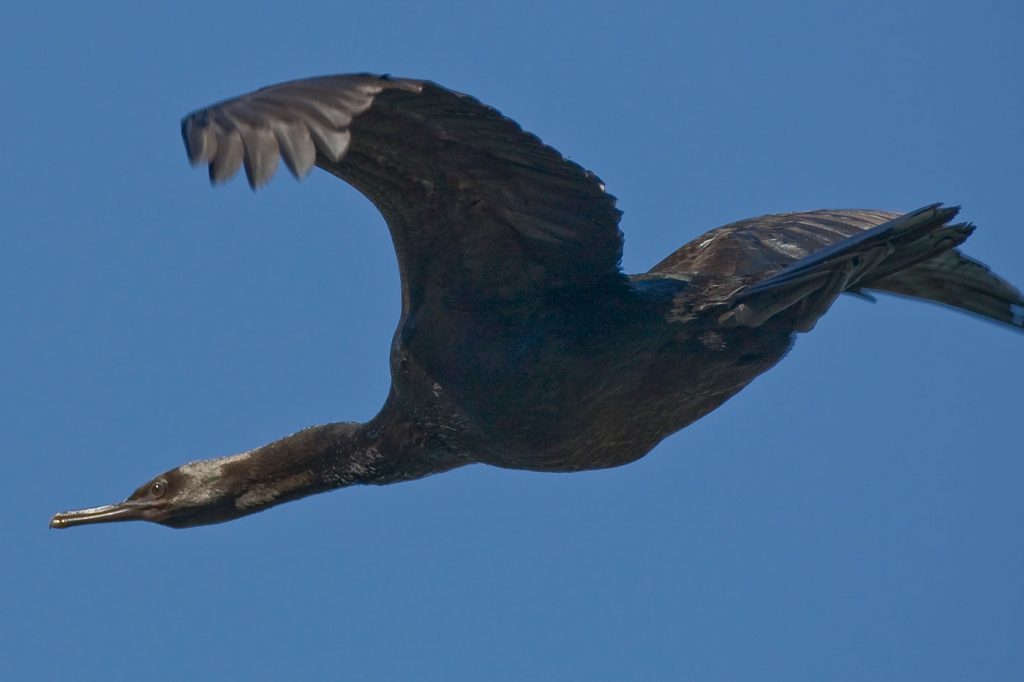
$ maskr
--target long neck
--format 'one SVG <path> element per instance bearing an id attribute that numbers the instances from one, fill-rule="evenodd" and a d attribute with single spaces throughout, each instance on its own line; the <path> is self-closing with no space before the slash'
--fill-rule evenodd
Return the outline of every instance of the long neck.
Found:
<path id="1" fill-rule="evenodd" d="M 317 493 L 358 484 L 385 484 L 414 479 L 449 470 L 468 462 L 463 458 L 453 456 L 420 430 L 391 422 L 382 424 L 379 418 L 365 424 L 337 423 L 311 427 L 251 451 L 217 461 L 220 481 L 238 492 L 234 505 L 243 514 Z"/>

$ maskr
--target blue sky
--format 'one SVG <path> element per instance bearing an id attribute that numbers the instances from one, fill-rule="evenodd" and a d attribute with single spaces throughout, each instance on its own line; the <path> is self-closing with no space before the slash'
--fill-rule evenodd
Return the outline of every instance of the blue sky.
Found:
<path id="1" fill-rule="evenodd" d="M 762 213 L 833 206 L 909 210 L 934 201 L 957 202 L 979 227 L 966 250 L 1024 286 L 1024 227 L 1019 204 L 1024 173 L 1024 46 L 1018 38 L 1024 12 L 1013 2 L 719 2 L 690 3 L 323 3 L 18 4 L 2 11 L 5 161 L 1 168 L 0 289 L 6 321 L 0 340 L 0 412 L 5 440 L 0 508 L 5 522 L 0 650 L 5 679 L 698 680 L 1011 680 L 1024 668 L 1024 451 L 1020 431 L 1023 336 L 944 309 L 894 299 L 841 301 L 784 362 L 727 405 L 626 468 L 585 474 L 547 475 L 473 467 L 411 484 L 332 492 L 225 525 L 182 531 L 133 523 L 60 532 L 45 528 L 53 511 L 115 501 L 155 474 L 188 460 L 243 451 L 313 423 L 371 417 L 387 394 L 387 349 L 399 309 L 397 270 L 385 227 L 369 201 L 324 173 L 297 184 L 284 174 L 256 195 L 239 181 L 215 191 L 186 163 L 177 123 L 190 109 L 279 80 L 334 72 L 373 71 L 432 79 L 487 101 L 602 177 L 624 211 L 626 271 L 642 271 L 707 228 Z"/>

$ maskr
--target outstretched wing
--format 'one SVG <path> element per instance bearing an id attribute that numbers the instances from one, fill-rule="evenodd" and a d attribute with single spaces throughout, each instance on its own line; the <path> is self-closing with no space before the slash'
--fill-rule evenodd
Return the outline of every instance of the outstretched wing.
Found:
<path id="1" fill-rule="evenodd" d="M 227 180 L 243 166 L 253 189 L 270 180 L 281 158 L 296 177 L 303 177 L 315 164 L 352 184 L 377 206 L 389 225 L 403 280 L 403 307 L 406 312 L 428 299 L 452 309 L 534 300 L 561 289 L 592 286 L 599 280 L 619 278 L 622 243 L 614 197 L 606 193 L 600 180 L 494 110 L 471 98 L 429 82 L 365 75 L 340 75 L 299 80 L 271 86 L 194 112 L 182 121 L 182 133 L 193 164 L 208 164 L 212 182 Z"/>
<path id="2" fill-rule="evenodd" d="M 691 273 L 705 273 L 725 277 L 735 277 L 738 282 L 747 283 L 763 279 L 780 271 L 797 261 L 834 244 L 899 216 L 899 214 L 870 210 L 820 210 L 816 211 L 767 215 L 743 220 L 713 229 L 684 245 L 652 268 L 651 272 L 682 274 Z"/>
<path id="3" fill-rule="evenodd" d="M 809 212 L 769 215 L 736 222 L 710 231 L 682 247 L 653 268 L 653 272 L 690 278 L 695 276 L 708 277 L 719 283 L 713 293 L 726 299 L 744 285 L 751 285 L 744 291 L 755 292 L 759 286 L 776 283 L 772 276 L 783 272 L 794 280 L 808 273 L 800 269 L 799 261 L 824 262 L 831 252 L 841 250 L 852 258 L 858 255 L 858 247 L 873 247 L 885 241 L 887 235 L 866 233 L 880 225 L 899 218 L 899 214 L 873 210 L 821 210 Z M 959 250 L 950 248 L 910 265 L 899 258 L 887 260 L 856 284 L 850 293 L 863 293 L 864 289 L 889 292 L 945 304 L 1018 328 L 1024 328 L 1024 298 L 1018 290 L 980 263 L 963 255 Z M 935 212 L 938 225 L 956 215 L 956 209 L 940 209 L 935 205 L 906 216 L 926 218 Z"/>

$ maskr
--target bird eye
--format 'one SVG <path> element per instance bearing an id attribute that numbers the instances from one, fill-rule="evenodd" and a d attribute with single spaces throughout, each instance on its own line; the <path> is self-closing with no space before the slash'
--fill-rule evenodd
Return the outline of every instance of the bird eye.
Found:
<path id="1" fill-rule="evenodd" d="M 167 487 L 167 483 L 163 480 L 158 480 L 153 483 L 150 487 L 150 495 L 155 498 L 160 498 L 165 494 Z"/>

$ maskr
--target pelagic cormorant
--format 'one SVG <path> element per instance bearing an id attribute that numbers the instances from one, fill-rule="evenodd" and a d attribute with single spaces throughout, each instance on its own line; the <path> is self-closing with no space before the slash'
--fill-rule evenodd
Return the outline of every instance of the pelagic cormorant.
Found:
<path id="1" fill-rule="evenodd" d="M 208 164 L 212 182 L 228 180 L 242 165 L 253 189 L 269 181 L 281 160 L 300 179 L 316 165 L 350 183 L 369 198 L 385 216 L 397 254 L 402 283 L 402 313 L 391 351 L 392 388 L 379 414 L 367 423 L 334 423 L 310 428 L 243 454 L 185 464 L 154 478 L 117 504 L 56 514 L 50 524 L 56 528 L 107 521 L 147 520 L 178 528 L 225 521 L 315 493 L 356 484 L 384 484 L 415 479 L 476 462 L 510 468 L 564 472 L 618 466 L 641 458 L 661 440 L 718 407 L 787 354 L 797 333 L 810 331 L 840 293 L 890 292 L 941 303 L 1020 329 L 1024 327 L 1024 299 L 1019 291 L 955 248 L 973 232 L 971 224 L 952 222 L 959 209 L 936 204 L 902 215 L 873 210 L 829 210 L 762 216 L 713 229 L 678 250 L 645 274 L 627 275 L 621 271 L 620 213 L 599 179 L 479 101 L 429 82 L 368 75 L 341 75 L 282 83 L 191 113 L 181 125 L 192 164 Z"/>

